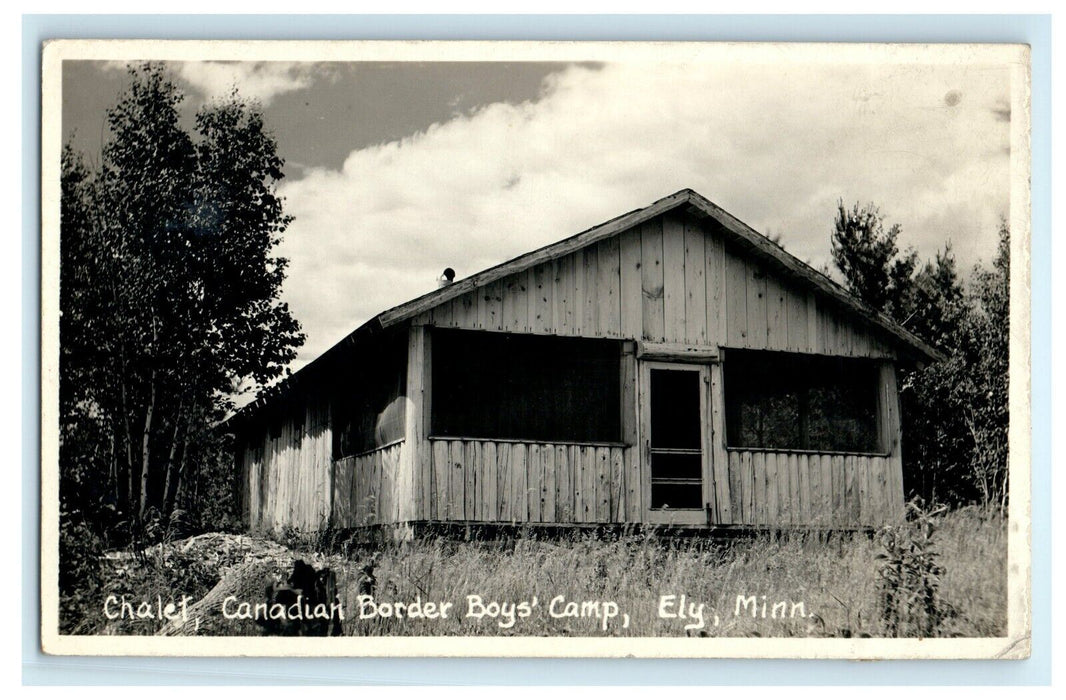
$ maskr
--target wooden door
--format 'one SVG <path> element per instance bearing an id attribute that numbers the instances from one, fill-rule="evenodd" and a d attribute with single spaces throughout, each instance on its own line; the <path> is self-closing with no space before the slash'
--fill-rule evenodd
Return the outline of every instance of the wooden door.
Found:
<path id="1" fill-rule="evenodd" d="M 700 365 L 654 362 L 644 362 L 642 374 L 642 470 L 646 521 L 654 523 L 685 524 L 704 524 L 708 523 L 707 506 L 712 497 L 710 441 L 708 435 L 708 367 Z"/>

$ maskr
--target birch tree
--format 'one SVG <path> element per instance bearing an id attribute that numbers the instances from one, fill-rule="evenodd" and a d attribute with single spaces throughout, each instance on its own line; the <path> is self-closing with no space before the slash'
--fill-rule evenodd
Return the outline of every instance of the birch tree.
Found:
<path id="1" fill-rule="evenodd" d="M 236 92 L 197 111 L 192 130 L 184 127 L 180 107 L 185 97 L 160 64 L 131 67 L 129 88 L 107 114 L 109 134 L 95 172 L 72 150 L 64 151 L 61 286 L 61 411 L 66 439 L 61 446 L 61 472 L 75 498 L 78 482 L 103 481 L 115 509 L 130 523 L 142 524 L 152 511 L 168 516 L 181 494 L 187 459 L 213 438 L 210 428 L 232 407 L 238 387 L 261 388 L 281 377 L 304 337 L 280 296 L 287 261 L 273 253 L 290 221 L 276 192 L 284 163 L 256 105 L 244 102 Z M 98 427 L 91 437 L 86 433 L 87 415 Z"/>

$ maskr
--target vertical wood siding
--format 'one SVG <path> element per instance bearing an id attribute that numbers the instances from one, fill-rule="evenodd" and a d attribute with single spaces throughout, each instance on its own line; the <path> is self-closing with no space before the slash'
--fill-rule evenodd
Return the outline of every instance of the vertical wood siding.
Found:
<path id="1" fill-rule="evenodd" d="M 895 352 L 883 335 L 818 295 L 781 276 L 724 240 L 722 235 L 691 218 L 669 213 L 573 253 L 497 281 L 431 309 L 414 320 L 415 325 L 544 334 L 616 338 L 696 345 L 804 352 L 859 357 L 894 358 Z"/>
<path id="2" fill-rule="evenodd" d="M 331 506 L 332 437 L 328 401 L 299 402 L 289 414 L 281 419 L 280 429 L 272 437 L 270 429 L 263 428 L 245 444 L 241 454 L 241 469 L 244 476 L 242 506 L 250 529 L 272 531 L 291 526 L 307 531 L 320 530 L 328 524 Z"/>
<path id="3" fill-rule="evenodd" d="M 433 484 L 431 502 L 422 506 L 429 511 L 431 520 L 518 523 L 618 523 L 632 521 L 635 509 L 628 501 L 632 494 L 639 493 L 637 465 L 627 454 L 633 450 L 619 446 L 508 442 L 461 439 L 433 439 L 431 443 Z"/>
<path id="4" fill-rule="evenodd" d="M 853 454 L 837 455 L 739 450 L 729 450 L 727 459 L 731 517 L 729 524 L 768 527 L 806 526 L 842 528 L 879 526 L 896 520 L 902 513 L 902 487 L 894 482 L 891 457 Z"/>
<path id="5" fill-rule="evenodd" d="M 337 460 L 334 464 L 333 511 L 333 526 L 339 528 L 349 528 L 369 525 L 405 522 L 411 519 L 405 512 L 412 504 L 410 494 L 403 481 L 402 463 L 405 443 L 400 442 L 363 454 Z"/>
<path id="6" fill-rule="evenodd" d="M 360 456 L 332 462 L 329 406 L 323 402 L 303 409 L 303 421 L 287 416 L 276 438 L 262 431 L 244 437 L 238 460 L 244 483 L 242 508 L 252 529 L 277 529 L 288 525 L 314 531 L 330 522 L 339 527 L 424 520 L 572 523 L 640 522 L 645 517 L 637 424 L 638 359 L 629 349 L 622 364 L 623 438 L 628 447 L 427 438 L 432 382 L 426 365 L 432 337 L 422 326 L 619 339 L 893 359 L 896 353 L 886 336 L 829 303 L 825 297 L 777 274 L 697 220 L 669 213 L 586 248 L 476 289 L 414 318 L 408 353 L 408 399 L 405 441 Z M 897 386 L 890 361 L 882 367 L 879 423 L 887 456 L 827 455 L 725 449 L 721 365 L 712 365 L 709 380 L 711 478 L 714 483 L 712 519 L 718 524 L 859 526 L 881 524 L 903 512 Z"/>

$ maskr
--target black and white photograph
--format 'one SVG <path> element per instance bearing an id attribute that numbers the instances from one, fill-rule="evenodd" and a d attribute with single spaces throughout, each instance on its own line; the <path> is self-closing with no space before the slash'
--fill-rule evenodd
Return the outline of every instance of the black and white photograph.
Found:
<path id="1" fill-rule="evenodd" d="M 42 95 L 41 638 L 46 653 L 129 655 L 1026 658 L 1030 654 L 1029 47 L 1019 45 L 426 42 L 55 41 L 44 46 Z"/>

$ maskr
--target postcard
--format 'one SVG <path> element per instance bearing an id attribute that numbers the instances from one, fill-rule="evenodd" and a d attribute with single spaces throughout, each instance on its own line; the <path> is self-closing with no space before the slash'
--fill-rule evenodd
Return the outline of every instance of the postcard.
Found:
<path id="1" fill-rule="evenodd" d="M 1017 45 L 498 42 L 54 41 L 42 47 L 42 649 L 80 655 L 931 658 L 1027 658 L 1030 652 L 1029 47 Z"/>

